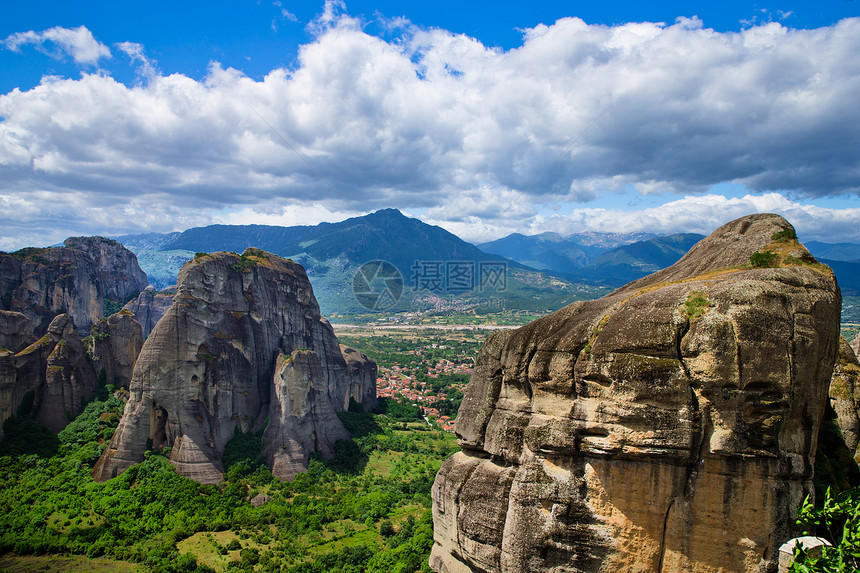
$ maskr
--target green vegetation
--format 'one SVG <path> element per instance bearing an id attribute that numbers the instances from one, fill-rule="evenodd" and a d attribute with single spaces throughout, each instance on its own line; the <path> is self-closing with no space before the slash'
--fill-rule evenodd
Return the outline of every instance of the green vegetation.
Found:
<path id="1" fill-rule="evenodd" d="M 59 444 L 54 452 L 20 453 L 0 458 L 0 553 L 14 552 L 19 555 L 76 555 L 137 562 L 150 571 L 292 571 L 405 571 L 425 571 L 432 542 L 430 487 L 442 461 L 457 449 L 454 437 L 420 422 L 409 422 L 394 418 L 415 419 L 384 400 L 387 415 L 351 411 L 338 414 L 354 438 L 336 443 L 334 460 L 310 459 L 309 471 L 283 484 L 258 462 L 262 434 L 237 432 L 228 448 L 229 468 L 224 484 L 208 487 L 177 475 L 166 457 L 170 451 L 148 452 L 144 461 L 104 484 L 93 483 L 90 472 L 118 422 L 124 402 L 118 396 L 106 391 L 55 438 Z M 255 508 L 249 501 L 264 492 L 269 502 Z"/>
<path id="2" fill-rule="evenodd" d="M 50 264 L 50 261 L 44 256 L 49 250 L 49 248 L 31 247 L 27 247 L 9 254 L 14 257 L 20 260 L 46 265 Z"/>
<path id="3" fill-rule="evenodd" d="M 750 256 L 750 265 L 754 268 L 769 268 L 776 267 L 778 263 L 778 254 L 768 251 L 764 251 L 762 252 L 756 252 Z"/>
<path id="4" fill-rule="evenodd" d="M 701 317 L 711 305 L 705 293 L 701 291 L 691 291 L 688 294 L 685 304 L 685 310 L 686 314 L 689 319 L 695 319 Z"/>
<path id="5" fill-rule="evenodd" d="M 808 497 L 799 510 L 797 523 L 805 527 L 804 534 L 824 537 L 833 543 L 834 547 L 824 547 L 819 556 L 811 556 L 799 547 L 795 548 L 795 561 L 788 570 L 793 573 L 831 573 L 852 572 L 860 570 L 860 489 L 853 489 L 833 494 L 828 487 L 821 505 L 814 505 Z"/>
<path id="6" fill-rule="evenodd" d="M 786 242 L 797 241 L 797 237 L 795 229 L 793 227 L 789 227 L 772 235 L 771 240 L 775 242 Z"/>
<path id="7" fill-rule="evenodd" d="M 248 256 L 244 254 L 239 255 L 239 260 L 229 266 L 238 271 L 242 272 L 257 265 L 257 261 L 252 256 L 254 255 Z"/>

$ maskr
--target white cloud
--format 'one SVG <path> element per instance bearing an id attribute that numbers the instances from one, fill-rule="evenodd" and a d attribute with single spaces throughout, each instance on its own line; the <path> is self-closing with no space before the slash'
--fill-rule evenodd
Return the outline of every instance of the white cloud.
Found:
<path id="1" fill-rule="evenodd" d="M 128 56 L 132 63 L 138 65 L 137 71 L 139 76 L 144 79 L 148 80 L 159 74 L 157 67 L 157 63 L 146 56 L 143 45 L 138 43 L 130 42 L 127 41 L 115 44 L 117 48 Z"/>
<path id="2" fill-rule="evenodd" d="M 639 209 L 576 208 L 567 213 L 547 216 L 539 214 L 504 214 L 494 218 L 462 217 L 453 219 L 428 212 L 420 217 L 426 222 L 439 225 L 465 239 L 478 244 L 499 238 L 514 232 L 530 235 L 551 231 L 564 235 L 586 232 L 606 232 L 671 234 L 681 232 L 709 233 L 729 221 L 753 213 L 776 213 L 782 215 L 795 226 L 802 240 L 816 240 L 848 242 L 860 242 L 860 208 L 828 208 L 790 200 L 778 193 L 767 193 L 762 195 L 747 195 L 737 198 L 730 198 L 716 194 L 689 196 L 649 208 Z"/>
<path id="3" fill-rule="evenodd" d="M 109 48 L 96 40 L 90 30 L 83 26 L 71 29 L 57 26 L 40 32 L 31 31 L 16 33 L 9 36 L 3 41 L 3 45 L 8 49 L 19 52 L 22 46 L 31 45 L 58 59 L 67 56 L 72 57 L 75 62 L 80 65 L 97 65 L 100 59 L 112 57 Z"/>
<path id="4" fill-rule="evenodd" d="M 860 110 L 855 101 L 860 88 L 860 19 L 847 19 L 827 28 L 794 31 L 775 22 L 734 33 L 716 33 L 697 19 L 682 19 L 672 25 L 646 23 L 593 27 L 574 17 L 523 31 L 523 45 L 507 52 L 441 29 L 421 30 L 403 19 L 396 24 L 404 34 L 391 42 L 364 32 L 362 21 L 346 14 L 343 2 L 328 1 L 321 15 L 308 25 L 315 39 L 301 48 L 295 69 L 276 69 L 258 81 L 214 63 L 203 80 L 159 73 L 140 45 L 127 42 L 116 46 L 150 74 L 143 85 L 127 86 L 100 72 L 75 79 L 47 78 L 36 88 L 0 95 L 0 194 L 38 207 L 45 192 L 56 198 L 67 219 L 93 229 L 92 219 L 140 230 L 145 220 L 126 215 L 128 204 L 154 205 L 153 230 L 182 225 L 164 222 L 183 213 L 187 221 L 210 221 L 227 213 L 257 215 L 269 204 L 275 221 L 289 205 L 317 205 L 331 213 L 358 213 L 394 206 L 457 229 L 525 230 L 576 223 L 620 231 L 637 224 L 659 232 L 672 222 L 698 229 L 696 217 L 720 201 L 707 194 L 712 185 L 731 181 L 753 192 L 740 203 L 713 207 L 714 217 L 754 208 L 774 190 L 786 190 L 802 200 L 860 192 Z M 536 216 L 540 206 L 556 202 L 583 203 L 620 190 L 667 197 L 668 204 L 654 212 L 579 210 L 565 219 Z M 793 202 L 788 206 L 797 220 L 840 223 L 842 215 Z M 10 48 L 46 40 L 48 31 L 5 41 Z M 82 60 L 96 62 L 110 52 L 80 27 L 99 49 Z M 14 227 L 15 215 L 6 215 L 2 234 L 12 236 Z M 33 218 L 34 224 L 59 225 L 58 219 Z M 659 213 L 674 213 L 666 223 Z M 672 195 L 689 197 L 673 203 Z"/>

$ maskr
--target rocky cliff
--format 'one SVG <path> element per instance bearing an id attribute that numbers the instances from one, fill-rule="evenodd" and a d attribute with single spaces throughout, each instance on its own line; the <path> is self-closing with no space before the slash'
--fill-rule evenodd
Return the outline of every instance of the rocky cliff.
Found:
<path id="1" fill-rule="evenodd" d="M 23 313 L 32 322 L 35 334 L 40 337 L 57 314 L 68 314 L 77 329 L 85 331 L 103 315 L 105 299 L 117 302 L 123 302 L 147 286 L 146 276 L 139 267 L 135 255 L 113 240 L 97 237 L 67 239 L 67 247 L 47 248 L 29 248 L 10 254 L 0 253 L 0 309 Z"/>
<path id="2" fill-rule="evenodd" d="M 854 351 L 844 339 L 840 339 L 839 353 L 834 369 L 829 391 L 830 404 L 836 414 L 836 422 L 843 440 L 855 462 L 860 462 L 860 408 L 860 365 Z"/>
<path id="3" fill-rule="evenodd" d="M 730 572 L 775 570 L 778 546 L 789 537 L 793 511 L 811 490 L 812 460 L 837 350 L 841 297 L 831 271 L 817 264 L 795 239 L 792 227 L 777 215 L 752 215 L 727 224 L 697 244 L 675 265 L 632 283 L 599 300 L 576 303 L 517 330 L 495 333 L 483 346 L 457 418 L 456 429 L 463 450 L 444 462 L 433 487 L 434 543 L 430 564 L 435 571 Z"/>
<path id="4" fill-rule="evenodd" d="M 45 335 L 16 354 L 0 351 L 0 422 L 5 421 L 21 404 L 25 395 L 32 392 L 34 397 L 30 411 L 21 413 L 30 417 L 57 433 L 81 410 L 82 404 L 93 396 L 97 389 L 97 377 L 81 341 L 76 335 L 71 317 L 62 314 L 55 317 L 50 324 Z"/>
<path id="5" fill-rule="evenodd" d="M 94 366 L 105 384 L 111 384 L 117 387 L 128 387 L 130 383 L 133 369 L 143 344 L 143 334 L 141 325 L 130 311 L 124 309 L 105 319 L 101 319 L 92 327 L 92 335 L 89 340 Z"/>
<path id="6" fill-rule="evenodd" d="M 142 460 L 147 448 L 171 447 L 170 459 L 180 473 L 203 483 L 216 483 L 222 480 L 224 448 L 237 427 L 244 432 L 265 430 L 265 457 L 277 478 L 288 478 L 305 468 L 311 451 L 332 454 L 334 441 L 349 436 L 334 413 L 347 405 L 352 379 L 331 327 L 322 318 L 304 269 L 295 263 L 256 249 L 248 249 L 241 255 L 218 253 L 196 257 L 182 268 L 172 305 L 157 323 L 143 345 L 130 383 L 130 398 L 110 445 L 94 469 L 95 480 L 107 480 Z"/>
<path id="7" fill-rule="evenodd" d="M 149 286 L 139 293 L 138 297 L 128 302 L 123 308 L 132 312 L 142 328 L 143 339 L 147 338 L 157 322 L 162 318 L 172 303 L 175 292 L 175 286 L 159 292 L 152 286 Z"/>
<path id="8" fill-rule="evenodd" d="M 350 388 L 347 396 L 360 404 L 367 410 L 373 409 L 377 406 L 376 383 L 378 370 L 376 364 L 369 357 L 357 350 L 340 344 L 340 350 L 346 362 L 350 376 Z"/>
<path id="9" fill-rule="evenodd" d="M 128 250 L 115 240 L 95 236 L 93 237 L 70 237 L 64 241 L 65 247 L 85 252 L 93 258 L 104 291 L 103 296 L 112 301 L 123 302 L 135 296 L 149 284 L 146 275 L 140 267 L 135 254 Z"/>

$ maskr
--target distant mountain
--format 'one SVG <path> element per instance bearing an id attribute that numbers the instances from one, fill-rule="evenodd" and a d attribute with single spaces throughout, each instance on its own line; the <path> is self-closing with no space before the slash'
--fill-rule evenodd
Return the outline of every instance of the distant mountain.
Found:
<path id="1" fill-rule="evenodd" d="M 689 233 L 680 233 L 651 239 L 617 247 L 601 255 L 575 275 L 612 286 L 620 286 L 673 264 L 683 256 L 690 248 L 705 236 Z"/>
<path id="2" fill-rule="evenodd" d="M 837 282 L 843 295 L 855 296 L 860 295 L 860 262 L 855 261 L 853 262 L 837 260 L 830 260 L 819 257 L 818 261 L 832 268 L 837 278 Z"/>
<path id="3" fill-rule="evenodd" d="M 381 267 L 369 267 L 373 275 L 359 279 L 356 273 L 363 264 L 377 260 L 386 261 L 399 271 L 403 288 L 402 293 L 393 293 L 401 301 L 390 310 L 407 310 L 429 306 L 465 310 L 476 306 L 531 310 L 556 309 L 572 301 L 593 296 L 597 291 L 564 281 L 500 256 L 486 253 L 443 229 L 405 216 L 396 209 L 386 209 L 336 223 L 288 227 L 253 225 L 238 226 L 218 225 L 196 228 L 159 237 L 152 234 L 116 238 L 137 254 L 142 267 L 150 276 L 159 279 L 159 289 L 175 279 L 177 258 L 191 259 L 196 252 L 230 251 L 240 253 L 252 246 L 295 260 L 305 266 L 324 314 L 368 312 L 354 297 L 353 279 L 362 281 L 357 288 L 373 290 L 372 280 L 390 280 Z M 481 272 L 506 268 L 505 277 Z"/>
<path id="4" fill-rule="evenodd" d="M 527 236 L 515 233 L 501 239 L 479 245 L 483 251 L 505 256 L 526 265 L 553 273 L 568 279 L 591 282 L 616 287 L 673 264 L 704 236 L 687 233 L 658 237 L 650 237 L 645 234 L 582 234 L 563 237 L 555 233 Z"/>
<path id="5" fill-rule="evenodd" d="M 531 236 L 514 233 L 498 240 L 479 244 L 478 248 L 486 253 L 500 255 L 534 268 L 568 274 L 587 265 L 594 258 L 607 249 L 588 245 L 583 245 L 573 240 L 565 238 L 556 233 L 547 232 L 539 235 Z"/>
<path id="6" fill-rule="evenodd" d="M 823 259 L 841 261 L 851 261 L 860 263 L 860 244 L 856 243 L 826 243 L 815 241 L 809 241 L 804 244 L 812 255 L 819 259 Z"/>
<path id="7" fill-rule="evenodd" d="M 655 235 L 646 233 L 583 233 L 566 236 L 551 232 L 528 236 L 519 233 L 515 233 L 494 241 L 478 244 L 482 251 L 503 256 L 534 268 L 563 275 L 572 276 L 578 274 L 578 270 L 586 267 L 599 256 L 616 247 L 649 239 Z"/>

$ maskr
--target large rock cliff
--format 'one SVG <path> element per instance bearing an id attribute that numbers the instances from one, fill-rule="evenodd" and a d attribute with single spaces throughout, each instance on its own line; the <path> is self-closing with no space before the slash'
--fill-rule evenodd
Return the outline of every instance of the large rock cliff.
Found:
<path id="1" fill-rule="evenodd" d="M 599 300 L 576 303 L 517 330 L 494 333 L 481 350 L 455 425 L 462 449 L 443 464 L 433 487 L 434 537 L 431 565 L 438 572 L 480 571 L 699 572 L 775 571 L 778 546 L 790 536 L 793 511 L 811 490 L 812 460 L 837 350 L 841 298 L 834 277 L 796 242 L 791 226 L 777 215 L 754 215 L 727 224 L 696 245 L 675 265 L 632 283 Z M 759 264 L 777 268 L 753 268 L 750 256 Z"/>
<path id="2" fill-rule="evenodd" d="M 94 395 L 97 389 L 97 377 L 81 341 L 76 334 L 71 317 L 62 313 L 54 318 L 43 336 L 16 354 L 0 352 L 0 423 L 14 413 L 28 393 L 32 392 L 34 397 L 30 411 L 21 413 L 30 417 L 57 433 L 80 411 L 83 403 Z"/>
<path id="3" fill-rule="evenodd" d="M 95 480 L 107 480 L 142 460 L 147 448 L 171 447 L 170 459 L 180 473 L 203 483 L 221 482 L 224 469 L 222 459 L 225 446 L 237 428 L 244 432 L 265 430 L 266 447 L 264 454 L 276 477 L 288 478 L 305 468 L 312 450 L 330 456 L 335 440 L 349 436 L 334 412 L 346 406 L 351 385 L 350 374 L 331 327 L 322 318 L 306 274 L 300 265 L 256 249 L 249 249 L 241 256 L 226 252 L 199 256 L 182 267 L 172 305 L 157 323 L 143 345 L 130 383 L 130 398 L 110 445 L 94 469 Z"/>
<path id="4" fill-rule="evenodd" d="M 37 337 L 43 335 L 51 321 L 57 314 L 68 314 L 77 329 L 85 331 L 102 316 L 105 299 L 121 303 L 147 286 L 146 276 L 138 266 L 136 256 L 114 240 L 98 237 L 68 239 L 65 247 L 24 249 L 12 254 L 0 253 L 0 310 L 8 310 L 22 313 L 30 319 Z"/>
<path id="5" fill-rule="evenodd" d="M 134 366 L 141 350 L 143 343 L 143 333 L 141 325 L 130 311 L 124 309 L 93 325 L 91 336 L 89 340 L 94 366 L 105 384 L 111 384 L 117 387 L 128 387 L 130 383 Z"/>

